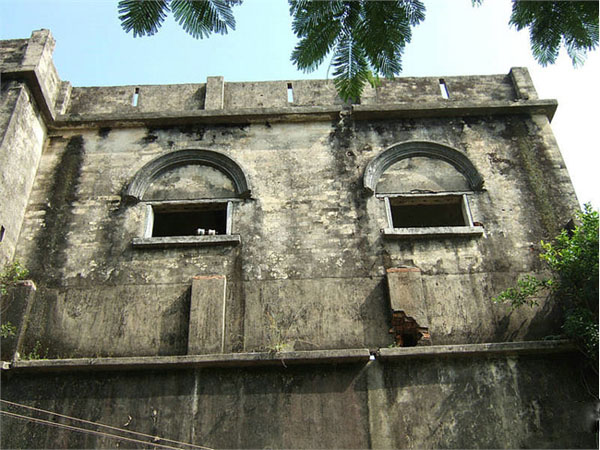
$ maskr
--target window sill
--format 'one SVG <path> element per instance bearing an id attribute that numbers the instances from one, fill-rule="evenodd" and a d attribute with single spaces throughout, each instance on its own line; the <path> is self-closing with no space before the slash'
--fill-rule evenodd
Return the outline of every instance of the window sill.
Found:
<path id="1" fill-rule="evenodd" d="M 210 235 L 208 236 L 179 236 L 161 237 L 139 238 L 134 238 L 132 243 L 133 247 L 140 248 L 181 247 L 211 246 L 218 245 L 236 245 L 242 242 L 240 235 Z"/>
<path id="2" fill-rule="evenodd" d="M 481 236 L 484 232 L 484 228 L 480 226 L 450 226 L 446 227 L 422 227 L 400 228 L 387 228 L 380 230 L 384 238 L 394 239 L 438 237 L 467 236 Z"/>

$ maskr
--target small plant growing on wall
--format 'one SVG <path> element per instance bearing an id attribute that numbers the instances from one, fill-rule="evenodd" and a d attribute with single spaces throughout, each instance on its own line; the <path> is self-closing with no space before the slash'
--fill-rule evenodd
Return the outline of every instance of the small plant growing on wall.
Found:
<path id="1" fill-rule="evenodd" d="M 18 260 L 14 262 L 6 265 L 0 273 L 0 296 L 4 297 L 8 292 L 8 288 L 15 285 L 19 281 L 25 280 L 29 273 L 28 269 L 23 266 Z"/>
<path id="2" fill-rule="evenodd" d="M 17 329 L 11 322 L 7 322 L 5 323 L 0 325 L 0 337 L 5 339 L 10 337 L 14 337 L 16 334 Z"/>
<path id="3" fill-rule="evenodd" d="M 28 276 L 29 272 L 20 262 L 16 261 L 6 265 L 0 273 L 0 306 L 1 304 L 0 314 L 4 314 L 8 308 L 10 301 L 8 297 L 10 287 L 16 285 L 17 282 L 24 280 Z M 17 329 L 11 322 L 7 321 L 0 325 L 0 337 L 5 339 L 16 336 Z"/>
<path id="4" fill-rule="evenodd" d="M 551 242 L 541 242 L 544 251 L 540 256 L 552 272 L 551 278 L 541 279 L 531 276 L 527 276 L 517 281 L 517 285 L 506 290 L 496 297 L 494 301 L 509 304 L 514 310 L 524 305 L 536 306 L 541 294 L 546 290 L 560 301 L 564 314 L 562 329 L 565 336 L 575 341 L 581 349 L 593 362 L 596 372 L 598 364 L 598 296 L 599 292 L 598 247 L 599 218 L 598 211 L 593 210 L 590 204 L 586 204 L 583 211 L 577 214 L 577 225 L 571 230 L 564 230 Z"/>
<path id="5" fill-rule="evenodd" d="M 38 339 L 35 343 L 31 351 L 24 353 L 21 357 L 22 360 L 31 360 L 48 359 L 49 348 L 43 349 L 40 341 Z"/>
<path id="6" fill-rule="evenodd" d="M 272 353 L 278 353 L 297 350 L 296 344 L 307 345 L 312 347 L 316 347 L 316 345 L 298 335 L 299 325 L 302 321 L 303 317 L 311 304 L 307 304 L 288 316 L 281 314 L 277 314 L 271 311 L 266 311 L 266 316 L 268 323 L 269 333 L 267 337 L 268 341 L 268 350 Z"/>
<path id="7" fill-rule="evenodd" d="M 269 351 L 273 353 L 278 353 L 290 350 L 294 346 L 288 341 L 288 337 L 289 325 L 284 331 L 282 327 L 275 318 L 272 313 L 268 312 L 267 311 L 266 315 L 269 322 L 269 328 L 270 332 L 269 337 Z"/>

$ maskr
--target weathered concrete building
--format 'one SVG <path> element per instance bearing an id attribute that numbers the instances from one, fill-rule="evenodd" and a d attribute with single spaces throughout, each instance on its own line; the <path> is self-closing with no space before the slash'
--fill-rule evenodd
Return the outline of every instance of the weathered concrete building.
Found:
<path id="1" fill-rule="evenodd" d="M 537 308 L 512 311 L 490 300 L 522 275 L 541 271 L 539 240 L 553 236 L 579 206 L 549 125 L 557 102 L 538 98 L 526 69 L 513 67 L 507 75 L 382 80 L 380 87 L 366 89 L 360 104 L 343 104 L 330 81 L 224 82 L 223 77 L 209 77 L 206 83 L 152 86 L 76 87 L 60 79 L 51 59 L 55 40 L 43 29 L 27 39 L 1 41 L 0 168 L 0 264 L 18 259 L 28 267 L 33 283 L 23 283 L 4 298 L 3 319 L 19 326 L 17 335 L 2 342 L 2 447 L 47 448 L 139 447 L 146 438 L 111 429 L 100 435 L 47 426 L 14 415 L 34 416 L 17 403 L 157 437 L 153 443 L 188 449 L 184 442 L 214 448 L 293 448 L 590 447 L 598 445 L 585 414 L 592 401 L 578 354 L 569 342 L 541 340 L 558 332 L 558 305 L 546 300 Z M 35 413 L 37 417 L 72 425 L 67 419 Z"/>

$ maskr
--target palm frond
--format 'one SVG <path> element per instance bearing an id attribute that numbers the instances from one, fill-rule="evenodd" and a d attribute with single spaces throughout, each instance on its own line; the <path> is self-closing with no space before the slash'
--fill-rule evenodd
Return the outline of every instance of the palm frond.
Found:
<path id="1" fill-rule="evenodd" d="M 164 21 L 169 10 L 169 6 L 167 0 L 148 0 L 144 1 L 134 0 L 121 0 L 118 4 L 118 12 L 122 27 L 126 32 L 133 31 L 134 37 L 147 35 L 149 36 L 155 34 L 161 26 Z"/>
<path id="2" fill-rule="evenodd" d="M 351 101 L 355 102 L 359 99 L 365 84 L 368 80 L 370 75 L 369 67 L 362 48 L 358 45 L 351 35 L 345 34 L 340 40 L 335 50 L 332 63 L 334 68 L 334 82 L 339 95 L 345 101 Z"/>
<path id="3" fill-rule="evenodd" d="M 410 25 L 415 26 L 417 25 L 425 19 L 425 15 L 426 9 L 423 3 L 419 0 L 403 0 L 399 3 L 401 3 L 409 20 Z"/>
<path id="4" fill-rule="evenodd" d="M 567 51 L 575 66 L 583 63 L 587 51 L 595 49 L 598 45 L 598 17 L 599 7 L 597 1 L 570 1 L 536 2 L 514 1 L 512 13 L 509 24 L 515 26 L 518 31 L 529 26 L 531 47 L 534 58 L 543 66 L 554 63 L 558 55 L 562 42 L 566 47 Z"/>
<path id="5" fill-rule="evenodd" d="M 300 40 L 293 51 L 291 58 L 299 69 L 309 71 L 316 69 L 333 49 L 332 65 L 334 69 L 335 82 L 341 97 L 345 100 L 358 100 L 365 82 L 381 74 L 387 77 L 391 77 L 401 72 L 401 57 L 406 44 L 411 38 L 411 27 L 421 22 L 424 18 L 425 8 L 420 0 L 375 1 L 359 0 L 337 0 L 327 1 L 289 0 L 290 12 L 293 18 L 293 30 Z"/>
<path id="6" fill-rule="evenodd" d="M 301 70 L 308 73 L 313 71 L 320 65 L 330 52 L 336 42 L 341 29 L 341 24 L 337 21 L 330 21 L 317 31 L 309 33 L 303 38 L 299 42 L 294 49 L 291 56 L 291 61 Z"/>
<path id="7" fill-rule="evenodd" d="M 296 0 L 289 0 L 290 10 L 290 14 L 293 18 L 292 25 L 292 29 L 296 36 L 300 38 L 305 36 L 310 33 L 319 29 L 326 24 L 332 21 L 339 21 L 344 9 L 344 2 L 340 0 L 324 1 Z"/>
<path id="8" fill-rule="evenodd" d="M 579 49 L 579 48 L 566 44 L 567 53 L 571 59 L 572 63 L 575 68 L 581 67 L 584 63 L 586 58 L 586 52 Z"/>
<path id="9" fill-rule="evenodd" d="M 195 38 L 200 38 L 207 37 L 213 32 L 222 34 L 226 34 L 229 28 L 235 30 L 235 19 L 231 10 L 231 6 L 241 3 L 240 1 L 229 0 L 172 0 L 171 7 L 175 19 L 183 28 L 186 32 Z"/>
<path id="10" fill-rule="evenodd" d="M 537 33 L 532 30 L 530 34 L 531 50 L 534 57 L 539 64 L 545 67 L 549 64 L 554 64 L 559 54 L 561 40 L 560 35 L 550 30 L 542 35 L 541 33 Z"/>
<path id="11" fill-rule="evenodd" d="M 315 70 L 323 61 L 335 44 L 341 32 L 341 23 L 340 19 L 344 5 L 342 1 L 325 2 L 327 1 L 314 2 L 303 0 L 290 0 L 290 11 L 293 18 L 292 27 L 296 35 L 300 40 L 292 52 L 291 59 L 301 71 L 310 72 Z"/>
<path id="12" fill-rule="evenodd" d="M 355 34 L 369 61 L 374 70 L 386 77 L 393 77 L 402 71 L 401 59 L 406 43 L 410 42 L 412 35 L 409 15 L 404 6 L 403 2 L 365 2 L 364 7 L 363 18 Z"/>
<path id="13" fill-rule="evenodd" d="M 345 33 L 352 34 L 356 28 L 360 23 L 363 8 L 364 0 L 362 1 L 347 0 L 343 2 L 344 9 L 340 15 L 340 20 Z"/>

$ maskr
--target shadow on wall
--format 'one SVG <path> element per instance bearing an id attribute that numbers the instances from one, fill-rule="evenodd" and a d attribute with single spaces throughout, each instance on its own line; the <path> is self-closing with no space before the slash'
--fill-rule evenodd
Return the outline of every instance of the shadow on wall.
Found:
<path id="1" fill-rule="evenodd" d="M 388 342 L 393 345 L 393 335 L 388 332 L 392 319 L 391 310 L 389 306 L 387 283 L 385 279 L 381 279 L 381 281 L 369 292 L 364 301 L 359 308 L 362 326 L 363 326 L 364 346 L 368 348 L 379 347 L 387 347 L 384 342 Z M 380 323 L 383 318 L 384 323 Z"/>
<path id="2" fill-rule="evenodd" d="M 191 285 L 171 306 L 162 313 L 160 320 L 160 342 L 158 352 L 158 356 L 186 355 L 188 348 L 189 325 L 190 319 Z"/>
<path id="3" fill-rule="evenodd" d="M 536 312 L 533 315 L 533 309 L 526 306 L 512 310 L 506 305 L 496 305 L 503 313 L 502 318 L 495 323 L 495 332 L 492 338 L 494 342 L 510 342 L 518 340 L 522 340 L 527 341 L 548 338 L 563 333 L 561 328 L 563 315 L 561 306 L 556 298 L 552 297 L 548 297 L 542 302 L 540 307 L 535 307 Z M 516 322 L 520 319 L 520 323 Z"/>

